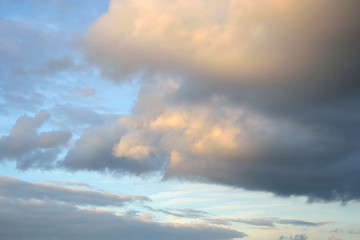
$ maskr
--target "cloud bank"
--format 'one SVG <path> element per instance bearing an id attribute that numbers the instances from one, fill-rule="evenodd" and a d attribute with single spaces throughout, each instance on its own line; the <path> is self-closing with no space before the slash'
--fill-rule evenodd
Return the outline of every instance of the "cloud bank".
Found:
<path id="1" fill-rule="evenodd" d="M 97 207 L 110 206 L 122 207 L 126 203 L 133 203 L 137 201 L 148 201 L 148 197 L 142 196 L 120 195 L 96 191 L 57 186 L 50 184 L 31 183 L 8 177 L 0 177 L 0 222 L 1 226 L 0 233 L 0 239 L 24 239 L 29 240 L 40 239 L 81 239 L 104 239 L 108 240 L 117 239 L 170 239 L 190 239 L 194 237 L 201 240 L 221 240 L 246 237 L 244 233 L 229 229 L 215 227 L 204 224 L 177 224 L 153 222 L 145 216 L 122 215 L 109 210 L 78 208 L 76 206 L 92 205 Z"/>

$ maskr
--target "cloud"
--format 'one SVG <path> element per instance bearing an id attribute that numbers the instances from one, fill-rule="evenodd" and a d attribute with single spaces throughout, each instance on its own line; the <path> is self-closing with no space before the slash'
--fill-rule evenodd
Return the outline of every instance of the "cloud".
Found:
<path id="1" fill-rule="evenodd" d="M 276 224 L 284 225 L 288 225 L 308 227 L 318 227 L 328 223 L 326 222 L 313 222 L 291 219 L 285 219 L 274 217 L 269 217 L 252 219 L 238 218 L 209 218 L 210 213 L 205 211 L 201 211 L 193 209 L 160 209 L 153 208 L 149 206 L 143 206 L 147 209 L 151 211 L 162 213 L 173 216 L 181 218 L 192 218 L 204 220 L 207 223 L 217 225 L 226 225 L 228 226 L 233 224 L 231 223 L 243 223 L 249 225 L 265 227 L 274 228 Z"/>
<path id="2" fill-rule="evenodd" d="M 150 201 L 149 197 L 137 195 L 131 195 L 115 194 L 92 190 L 89 190 L 70 187 L 65 187 L 52 184 L 33 183 L 24 181 L 14 178 L 0 176 L 0 195 L 4 197 L 26 200 L 34 199 L 44 201 L 57 201 L 69 204 L 76 205 L 111 206 L 122 206 L 128 203 L 139 201 Z"/>
<path id="3" fill-rule="evenodd" d="M 164 179 L 179 178 L 212 182 L 254 190 L 268 191 L 283 196 L 301 195 L 308 197 L 309 201 L 348 201 L 360 198 L 360 193 L 356 183 L 359 177 L 355 170 L 359 154 L 359 130 L 360 115 L 357 110 L 360 88 L 357 50 L 360 46 L 358 2 L 349 0 L 344 3 L 333 1 L 270 1 L 265 4 L 261 1 L 196 1 L 132 0 L 124 1 L 112 0 L 108 10 L 88 30 L 84 39 L 85 53 L 89 62 L 99 67 L 103 75 L 120 82 L 135 76 L 140 76 L 142 86 L 132 116 L 120 118 L 124 130 L 115 143 L 107 148 L 108 163 L 102 161 L 97 168 L 93 156 L 87 164 L 83 162 L 84 169 L 105 169 L 139 174 L 156 170 L 164 173 Z M 71 165 L 80 162 L 68 156 L 64 164 L 73 169 Z M 85 142 L 86 133 L 80 141 Z"/>
<path id="4" fill-rule="evenodd" d="M 143 161 L 137 161 L 126 156 L 116 157 L 113 153 L 113 149 L 125 133 L 125 128 L 120 119 L 119 121 L 107 123 L 98 127 L 89 128 L 84 133 L 75 143 L 74 146 L 67 154 L 63 162 L 59 162 L 60 166 L 70 170 L 80 170 L 84 169 L 88 170 L 103 171 L 126 173 L 132 173 L 138 175 L 150 172 L 159 171 L 164 164 L 163 159 L 153 156 Z"/>
<path id="5" fill-rule="evenodd" d="M 40 27 L 36 24 L 32 24 L 30 20 L 24 20 L 20 17 L 17 18 L 6 16 L 10 10 L 5 2 L 1 2 L 0 9 L 4 14 L 0 22 L 0 36 L 1 40 L 0 53 L 0 76 L 2 79 L 0 92 L 3 100 L 0 106 L 0 110 L 7 114 L 12 114 L 17 111 L 23 113 L 25 108 L 28 111 L 38 111 L 38 109 L 47 104 L 47 94 L 43 90 L 47 88 L 56 81 L 52 80 L 48 81 L 48 76 L 57 73 L 62 70 L 74 67 L 73 62 L 71 57 L 60 57 L 65 49 L 66 41 L 59 32 L 47 27 Z"/>
<path id="6" fill-rule="evenodd" d="M 68 104 L 60 104 L 54 107 L 52 111 L 56 117 L 55 122 L 63 127 L 73 128 L 75 132 L 78 128 L 84 126 L 98 126 L 110 121 L 116 120 L 119 116 L 115 114 L 100 113 L 96 111 L 92 108 L 83 106 L 78 106 L 70 103 Z"/>
<path id="7" fill-rule="evenodd" d="M 107 2 L 99 2 L 88 4 L 86 9 L 83 8 L 83 0 L 75 2 L 66 0 L 62 2 L 56 1 L 51 2 L 37 1 L 30 3 L 24 3 L 20 6 L 12 1 L 5 0 L 0 2 L 0 10 L 1 14 L 0 25 L 0 72 L 1 84 L 0 91 L 1 96 L 0 111 L 6 117 L 19 114 L 36 112 L 58 101 L 69 101 L 73 100 L 69 93 L 74 87 L 87 88 L 80 82 L 85 78 L 87 82 L 91 76 L 87 75 L 92 70 L 83 68 L 85 64 L 73 43 L 79 33 L 85 31 L 89 24 L 97 18 L 107 8 Z M 75 100 L 79 103 L 79 99 Z"/>
<path id="8" fill-rule="evenodd" d="M 239 218 L 235 218 L 213 219 L 204 219 L 208 222 L 212 224 L 229 225 L 231 225 L 231 223 L 242 223 L 255 226 L 259 226 L 273 228 L 278 224 L 285 225 L 301 226 L 308 227 L 317 227 L 326 224 L 325 222 L 313 222 L 298 220 L 288 219 L 284 219 L 272 217 L 267 217 L 265 218 L 247 219 Z"/>
<path id="9" fill-rule="evenodd" d="M 59 130 L 38 133 L 38 129 L 50 118 L 49 112 L 42 110 L 36 116 L 32 117 L 25 115 L 19 117 L 8 135 L 2 136 L 0 139 L 0 151 L 1 149 L 0 158 L 1 160 L 8 159 L 16 162 L 17 168 L 21 169 L 36 168 L 51 168 L 56 160 L 61 148 L 71 137 L 71 132 Z"/>
<path id="10" fill-rule="evenodd" d="M 355 9 L 360 5 L 355 1 L 348 1 L 344 4 L 325 1 L 303 1 L 299 2 L 287 1 L 272 1 L 265 4 L 261 1 L 248 2 L 242 0 L 228 1 L 215 0 L 210 3 L 204 0 L 195 2 L 189 0 L 181 1 L 130 0 L 126 1 L 112 0 L 109 6 L 109 11 L 101 16 L 89 29 L 85 37 L 86 52 L 90 61 L 100 66 L 105 75 L 121 80 L 121 76 L 139 71 L 178 72 L 205 77 L 215 76 L 215 81 L 245 82 L 253 81 L 265 82 L 282 80 L 287 81 L 296 81 L 296 77 L 292 78 L 293 74 L 299 74 L 303 71 L 312 71 L 313 65 L 318 66 L 335 56 L 342 57 L 342 49 L 336 48 L 340 41 L 349 40 L 353 32 L 358 27 L 349 20 L 359 20 Z M 350 42 L 356 45 L 355 39 Z M 189 9 L 198 9 L 190 12 Z M 98 38 L 100 33 L 103 38 Z M 324 40 L 329 41 L 325 45 Z"/>
<path id="11" fill-rule="evenodd" d="M 320 226 L 325 224 L 327 223 L 321 222 L 316 223 L 314 222 L 310 222 L 298 220 L 284 219 L 279 219 L 275 220 L 276 223 L 288 225 L 302 226 L 306 226 L 310 227 L 314 226 L 315 227 Z"/>
<path id="12" fill-rule="evenodd" d="M 90 188 L 95 188 L 95 187 L 86 183 L 82 182 L 66 181 L 47 180 L 46 182 L 53 184 L 55 184 L 65 186 L 74 186 Z"/>
<path id="13" fill-rule="evenodd" d="M 360 194 L 353 180 L 359 177 L 353 170 L 358 151 L 348 138 L 352 139 L 350 129 L 335 133 L 324 124 L 318 128 L 289 119 L 272 116 L 245 106 L 235 106 L 222 97 L 214 97 L 206 102 L 187 103 L 172 100 L 172 96 L 178 92 L 180 83 L 175 80 L 158 80 L 142 86 L 132 116 L 123 116 L 118 121 L 87 130 L 68 153 L 62 166 L 72 170 L 89 170 L 123 172 L 132 173 L 137 175 L 155 172 L 163 173 L 164 179 L 179 178 L 212 182 L 254 190 L 269 191 L 282 196 L 299 195 L 309 196 L 309 200 L 343 200 L 358 199 Z"/>
<path id="14" fill-rule="evenodd" d="M 189 218 L 202 219 L 206 217 L 210 213 L 203 211 L 201 211 L 193 209 L 156 209 L 149 206 L 143 206 L 147 209 L 156 212 L 158 212 L 170 215 L 181 218 Z"/>
<path id="15" fill-rule="evenodd" d="M 341 240 L 341 239 L 334 236 L 330 236 L 329 239 L 330 240 Z"/>
<path id="16" fill-rule="evenodd" d="M 159 223 L 142 220 L 141 218 L 135 217 L 117 215 L 111 212 L 99 210 L 82 209 L 78 209 L 70 205 L 65 205 L 48 202 L 29 200 L 28 201 L 12 199 L 1 197 L 0 212 L 0 222 L 2 227 L 0 230 L 0 237 L 3 239 L 21 239 L 26 240 L 41 239 L 67 239 L 71 240 L 75 239 L 80 240 L 104 239 L 106 240 L 117 239 L 136 240 L 145 238 L 162 240 L 171 238 L 177 240 L 183 239 L 216 240 L 221 240 L 246 237 L 244 233 L 233 230 L 222 228 L 217 228 L 206 225 L 187 225 L 164 223 Z"/>

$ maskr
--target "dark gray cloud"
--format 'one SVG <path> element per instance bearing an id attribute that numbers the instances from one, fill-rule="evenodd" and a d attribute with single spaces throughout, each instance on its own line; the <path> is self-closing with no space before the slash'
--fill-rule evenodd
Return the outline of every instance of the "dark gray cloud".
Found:
<path id="1" fill-rule="evenodd" d="M 180 240 L 187 239 L 210 240 L 227 240 L 244 237 L 247 234 L 233 230 L 222 228 L 217 228 L 205 225 L 173 225 L 169 223 L 159 223 L 147 221 L 132 217 L 116 215 L 110 212 L 80 209 L 67 205 L 56 204 L 51 202 L 17 200 L 0 197 L 0 223 L 2 227 L 0 229 L 0 238 L 4 239 L 23 240 L 67 239 L 72 240 L 85 240 L 99 239 L 110 240 L 114 239 L 135 240 L 148 239 L 155 240 L 169 239 Z"/>
<path id="2" fill-rule="evenodd" d="M 58 201 L 74 205 L 83 205 L 106 206 L 123 206 L 124 204 L 139 201 L 150 201 L 149 197 L 138 195 L 131 195 L 115 194 L 93 190 L 79 189 L 60 186 L 52 184 L 33 183 L 24 181 L 14 178 L 0 176 L 0 196 L 16 199 L 29 200 L 33 199 L 51 201 Z"/>
<path id="3" fill-rule="evenodd" d="M 22 169 L 35 168 L 51 168 L 57 159 L 57 155 L 61 152 L 61 147 L 71 138 L 71 133 L 67 131 L 63 131 L 59 130 L 55 131 L 43 132 L 38 133 L 38 129 L 50 118 L 49 112 L 42 110 L 36 116 L 32 117 L 25 115 L 19 117 L 9 134 L 1 137 L 0 140 L 0 159 L 3 160 L 8 159 L 16 162 L 18 168 Z"/>

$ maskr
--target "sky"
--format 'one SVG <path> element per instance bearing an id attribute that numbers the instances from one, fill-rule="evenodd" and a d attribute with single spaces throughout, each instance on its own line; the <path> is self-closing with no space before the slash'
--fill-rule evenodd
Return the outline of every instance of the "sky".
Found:
<path id="1" fill-rule="evenodd" d="M 15 240 L 67 239 L 72 240 L 143 240 L 187 239 L 206 240 L 357 240 L 360 236 L 360 110 L 360 2 L 356 0 L 250 0 L 0 0 L 0 238 Z"/>

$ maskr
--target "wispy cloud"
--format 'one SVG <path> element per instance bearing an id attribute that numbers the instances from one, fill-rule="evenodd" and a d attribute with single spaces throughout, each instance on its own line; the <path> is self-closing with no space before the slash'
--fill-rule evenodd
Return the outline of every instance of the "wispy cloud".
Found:
<path id="1" fill-rule="evenodd" d="M 32 199 L 58 201 L 75 205 L 112 206 L 123 206 L 127 203 L 150 201 L 149 197 L 138 195 L 130 195 L 116 194 L 92 190 L 69 187 L 65 187 L 52 184 L 34 183 L 28 182 L 13 178 L 2 176 L 0 179 L 0 195 L 4 197 L 8 197 L 17 199 L 30 200 Z"/>
<path id="2" fill-rule="evenodd" d="M 210 214 L 210 213 L 193 209 L 168 209 L 170 208 L 164 209 L 158 209 L 148 206 L 143 206 L 147 209 L 156 212 L 158 212 L 170 215 L 177 217 L 184 218 L 193 218 L 200 219 L 204 218 L 208 215 Z"/>

